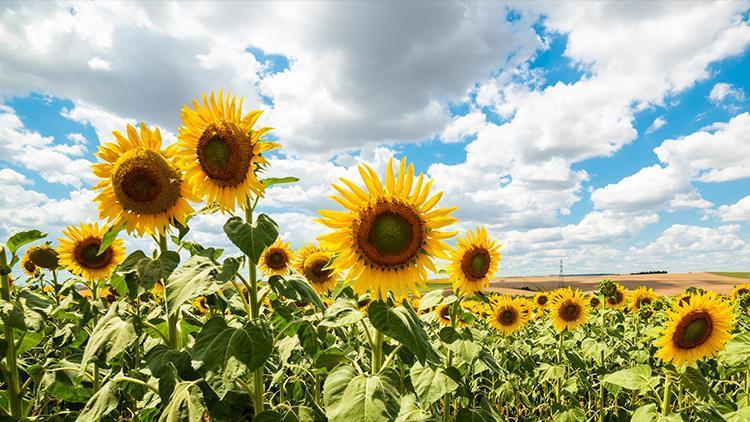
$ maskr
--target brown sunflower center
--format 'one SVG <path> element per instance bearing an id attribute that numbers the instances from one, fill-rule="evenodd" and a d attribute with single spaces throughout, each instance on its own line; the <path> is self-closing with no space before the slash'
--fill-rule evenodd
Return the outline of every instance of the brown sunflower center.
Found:
<path id="1" fill-rule="evenodd" d="M 560 314 L 562 319 L 569 322 L 577 320 L 578 317 L 581 311 L 580 306 L 574 303 L 568 303 L 561 307 Z"/>
<path id="2" fill-rule="evenodd" d="M 713 322 L 711 316 L 708 312 L 700 310 L 694 310 L 683 317 L 678 323 L 672 338 L 675 345 L 680 348 L 685 349 L 691 349 L 699 346 L 707 341 L 711 336 L 713 329 Z"/>
<path id="3" fill-rule="evenodd" d="M 483 248 L 476 248 L 469 251 L 463 255 L 461 265 L 463 274 L 472 281 L 481 279 L 486 276 L 490 266 L 490 256 L 488 251 Z"/>
<path id="4" fill-rule="evenodd" d="M 623 301 L 624 297 L 622 292 L 618 290 L 616 291 L 615 291 L 613 295 L 608 297 L 607 299 L 609 304 L 614 305 L 620 304 Z"/>
<path id="5" fill-rule="evenodd" d="M 378 267 L 384 270 L 397 270 L 413 263 L 416 259 L 422 247 L 424 239 L 424 231 L 422 219 L 408 204 L 393 200 L 380 200 L 363 211 L 353 225 L 358 253 L 370 267 Z"/>
<path id="6" fill-rule="evenodd" d="M 29 257 L 33 264 L 39 267 L 51 270 L 56 269 L 59 265 L 59 261 L 57 252 L 53 249 L 48 246 L 41 246 L 32 248 L 28 251 Z"/>
<path id="7" fill-rule="evenodd" d="M 141 214 L 157 214 L 165 211 L 174 206 L 180 196 L 181 177 L 178 171 L 158 152 L 144 149 L 136 149 L 127 152 L 119 159 L 113 170 L 112 181 L 116 198 L 123 209 Z"/>
<path id="8" fill-rule="evenodd" d="M 537 297 L 537 303 L 542 306 L 547 304 L 548 301 L 548 297 L 543 295 Z"/>
<path id="9" fill-rule="evenodd" d="M 499 322 L 503 325 L 511 325 L 516 321 L 517 317 L 517 315 L 515 311 L 511 309 L 505 309 L 500 313 L 499 318 Z"/>
<path id="10" fill-rule="evenodd" d="M 91 269 L 100 269 L 106 267 L 111 263 L 113 255 L 111 247 L 106 248 L 104 252 L 97 254 L 101 245 L 101 240 L 97 238 L 88 238 L 76 244 L 74 251 L 76 262 L 83 267 Z"/>
<path id="11" fill-rule="evenodd" d="M 326 254 L 320 253 L 315 253 L 306 259 L 303 268 L 303 275 L 311 282 L 315 284 L 320 284 L 328 282 L 333 272 L 331 268 L 326 268 L 330 262 L 330 258 Z"/>
<path id="12" fill-rule="evenodd" d="M 266 255 L 265 262 L 268 267 L 275 270 L 280 270 L 286 267 L 288 262 L 288 258 L 286 254 L 283 250 L 279 249 L 271 249 Z"/>
<path id="13" fill-rule="evenodd" d="M 592 297 L 589 302 L 592 307 L 596 307 L 599 306 L 600 302 L 600 300 L 596 297 Z"/>
<path id="14" fill-rule="evenodd" d="M 440 308 L 439 313 L 441 318 L 445 320 L 449 320 L 450 318 L 450 312 L 448 306 L 444 306 Z"/>
<path id="15" fill-rule="evenodd" d="M 236 186 L 244 182 L 251 165 L 252 157 L 252 145 L 249 139 L 236 124 L 228 122 L 222 120 L 207 126 L 199 140 L 197 150 L 197 154 L 200 165 L 205 174 L 218 184 L 222 186 Z"/>
<path id="16" fill-rule="evenodd" d="M 31 273 L 37 272 L 36 271 L 36 265 L 32 262 L 29 260 L 23 263 L 25 270 Z"/>
<path id="17" fill-rule="evenodd" d="M 650 298 L 646 297 L 642 298 L 639 298 L 636 303 L 637 307 L 639 308 L 645 305 L 649 305 L 652 301 Z"/>
<path id="18" fill-rule="evenodd" d="M 745 288 L 741 288 L 737 290 L 737 296 L 739 296 L 750 293 L 750 290 L 749 290 Z"/>

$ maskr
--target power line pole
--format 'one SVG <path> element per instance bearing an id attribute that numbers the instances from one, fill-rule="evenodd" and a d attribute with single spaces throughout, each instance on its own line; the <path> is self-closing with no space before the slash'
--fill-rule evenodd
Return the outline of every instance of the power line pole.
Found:
<path id="1" fill-rule="evenodd" d="M 563 261 L 561 258 L 560 263 L 559 272 L 559 276 L 558 280 L 559 286 L 557 287 L 563 287 L 564 281 L 564 274 L 563 265 Z"/>

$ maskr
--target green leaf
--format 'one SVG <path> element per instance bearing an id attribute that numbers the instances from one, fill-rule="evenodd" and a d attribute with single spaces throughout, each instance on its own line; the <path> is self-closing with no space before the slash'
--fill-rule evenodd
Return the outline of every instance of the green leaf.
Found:
<path id="1" fill-rule="evenodd" d="M 115 303 L 103 317 L 99 321 L 95 327 L 84 350 L 81 365 L 82 368 L 86 368 L 87 364 L 93 360 L 96 359 L 100 364 L 110 362 L 123 351 L 130 343 L 136 339 L 135 329 L 132 323 L 128 320 L 122 319 L 119 313 L 119 303 Z"/>
<path id="2" fill-rule="evenodd" d="M 368 308 L 368 314 L 370 321 L 375 328 L 404 345 L 416 356 L 420 363 L 424 364 L 427 360 L 435 362 L 440 362 L 440 356 L 430 342 L 424 329 L 421 321 L 413 309 L 401 306 L 395 307 L 390 307 L 382 301 L 373 301 Z"/>
<path id="3" fill-rule="evenodd" d="M 78 422 L 98 422 L 111 413 L 116 410 L 119 403 L 116 392 L 116 384 L 112 382 L 108 382 L 97 391 L 88 401 L 76 420 Z"/>
<path id="4" fill-rule="evenodd" d="M 252 321 L 240 328 L 229 327 L 223 317 L 217 317 L 208 321 L 197 335 L 192 354 L 193 361 L 199 362 L 197 368 L 205 373 L 208 382 L 219 397 L 223 399 L 227 392 L 236 387 L 235 382 L 244 375 L 263 366 L 273 350 L 273 338 L 268 330 L 258 322 Z"/>
<path id="5" fill-rule="evenodd" d="M 40 331 L 44 325 L 45 319 L 52 309 L 52 305 L 49 299 L 45 296 L 40 295 L 27 290 L 21 290 L 13 305 L 3 300 L 0 309 L 0 317 L 5 323 L 14 328 L 24 331 Z"/>
<path id="6" fill-rule="evenodd" d="M 469 340 L 457 340 L 447 345 L 448 348 L 463 359 L 468 362 L 473 362 L 477 358 L 478 358 L 482 348 L 479 344 L 477 344 Z"/>
<path id="7" fill-rule="evenodd" d="M 260 214 L 252 225 L 246 223 L 239 217 L 232 217 L 224 224 L 224 230 L 228 237 L 243 253 L 249 257 L 253 263 L 258 263 L 260 256 L 264 249 L 275 241 L 278 235 L 278 226 L 272 219 L 265 214 Z"/>
<path id="8" fill-rule="evenodd" d="M 120 232 L 125 229 L 126 225 L 125 221 L 120 224 L 111 226 L 102 238 L 102 241 L 99 249 L 97 255 L 100 255 L 106 251 L 106 250 L 112 243 L 117 237 Z"/>
<path id="9" fill-rule="evenodd" d="M 179 254 L 173 251 L 165 251 L 164 253 L 160 254 L 158 258 L 154 260 L 147 258 L 140 260 L 137 265 L 138 274 L 141 281 L 146 287 L 151 287 L 159 280 L 167 279 L 177 267 L 180 261 L 180 257 Z"/>
<path id="10" fill-rule="evenodd" d="M 726 344 L 726 348 L 719 354 L 719 358 L 730 366 L 745 366 L 750 360 L 750 333 L 740 333 L 735 336 Z"/>
<path id="11" fill-rule="evenodd" d="M 286 176 L 288 177 L 280 177 L 282 178 L 274 177 L 266 178 L 261 180 L 261 182 L 265 187 L 269 187 L 274 185 L 283 184 L 294 183 L 299 181 L 300 179 L 296 177 Z"/>
<path id="12" fill-rule="evenodd" d="M 159 418 L 159 422 L 180 422 L 184 421 L 195 422 L 201 422 L 206 411 L 205 405 L 203 401 L 203 394 L 199 387 L 195 385 L 195 382 L 180 382 L 175 387 L 170 401 L 165 407 L 163 412 Z"/>
<path id="13" fill-rule="evenodd" d="M 444 304 L 449 304 L 455 302 L 458 298 L 454 295 L 444 296 L 442 289 L 437 289 L 429 292 L 424 295 L 420 299 L 419 306 L 419 310 L 422 311 Z"/>
<path id="14" fill-rule="evenodd" d="M 331 422 L 346 421 L 376 422 L 395 419 L 399 412 L 399 394 L 396 386 L 400 383 L 396 372 L 390 368 L 386 368 L 377 375 L 357 374 L 356 370 L 349 366 L 338 366 L 327 378 L 324 384 L 323 398 L 327 417 Z"/>
<path id="15" fill-rule="evenodd" d="M 7 248 L 12 255 L 16 255 L 15 254 L 19 248 L 27 244 L 46 237 L 48 235 L 38 230 L 31 230 L 17 233 L 13 235 L 7 240 L 6 245 Z"/>
<path id="16" fill-rule="evenodd" d="M 415 363 L 410 370 L 410 374 L 414 390 L 422 404 L 429 406 L 439 400 L 446 394 L 453 392 L 458 388 L 458 384 L 444 372 L 444 368 L 438 368 L 434 369 L 429 366 L 423 366 L 419 363 Z"/>
<path id="17" fill-rule="evenodd" d="M 584 410 L 578 407 L 573 407 L 558 413 L 556 413 L 553 417 L 554 422 L 576 422 L 585 420 L 585 414 Z"/>
<path id="18" fill-rule="evenodd" d="M 269 283 L 277 293 L 288 299 L 295 301 L 300 301 L 313 304 L 321 311 L 325 309 L 324 305 L 317 292 L 304 280 L 297 278 L 286 278 L 278 276 L 274 276 L 269 279 Z"/>
<path id="19" fill-rule="evenodd" d="M 455 417 L 455 422 L 495 422 L 499 419 L 493 414 L 485 409 L 480 409 L 460 408 Z"/>
<path id="20" fill-rule="evenodd" d="M 396 419 L 396 422 L 425 422 L 431 420 L 432 416 L 427 410 L 421 408 L 414 394 L 408 394 L 401 398 L 399 414 Z"/>
<path id="21" fill-rule="evenodd" d="M 610 386 L 614 385 L 629 390 L 644 390 L 648 388 L 650 384 L 657 382 L 651 375 L 651 367 L 648 365 L 638 365 L 634 367 L 618 371 L 607 375 L 602 378 L 602 382 L 604 382 L 606 387 L 611 391 Z"/>
<path id="22" fill-rule="evenodd" d="M 166 284 L 166 298 L 170 314 L 176 314 L 179 310 L 180 306 L 198 296 L 211 294 L 217 291 L 227 279 L 227 273 L 231 271 L 231 267 L 237 265 L 236 261 L 219 265 L 211 259 L 207 257 L 197 255 L 190 258 L 182 265 L 175 270 L 169 277 Z"/>
<path id="23" fill-rule="evenodd" d="M 345 354 L 339 347 L 333 346 L 319 352 L 315 359 L 314 366 L 316 368 L 325 368 L 330 371 L 339 364 L 348 359 Z"/>
<path id="24" fill-rule="evenodd" d="M 662 416 L 658 410 L 656 404 L 652 403 L 640 407 L 634 412 L 631 418 L 631 422 L 682 422 L 683 420 L 680 415 L 674 414 L 667 416 Z"/>
<path id="25" fill-rule="evenodd" d="M 342 327 L 355 324 L 364 318 L 364 314 L 358 310 L 354 301 L 350 299 L 339 298 L 328 307 L 322 320 L 319 325 L 327 327 Z"/>

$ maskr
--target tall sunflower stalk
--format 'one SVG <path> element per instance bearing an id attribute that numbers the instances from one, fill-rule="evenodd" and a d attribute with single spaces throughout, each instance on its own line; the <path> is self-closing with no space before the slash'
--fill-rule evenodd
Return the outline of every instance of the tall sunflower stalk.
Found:
<path id="1" fill-rule="evenodd" d="M 7 349 L 5 355 L 6 364 L 2 368 L 6 376 L 7 392 L 7 397 L 10 409 L 11 417 L 19 420 L 22 416 L 22 402 L 19 381 L 16 344 L 12 327 L 7 322 L 4 326 L 5 340 L 7 344 Z M 5 247 L 0 244 L 0 271 L 4 271 L 0 276 L 2 300 L 11 301 L 11 292 L 9 271 Z M 8 273 L 4 270 L 7 269 Z"/>

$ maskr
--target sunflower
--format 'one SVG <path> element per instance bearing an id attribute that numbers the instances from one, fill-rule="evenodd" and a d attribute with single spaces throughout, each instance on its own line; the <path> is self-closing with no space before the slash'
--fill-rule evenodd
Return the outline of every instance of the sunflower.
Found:
<path id="1" fill-rule="evenodd" d="M 207 302 L 205 296 L 199 296 L 193 300 L 192 304 L 198 313 L 202 315 L 206 314 L 209 310 Z"/>
<path id="2" fill-rule="evenodd" d="M 46 285 L 44 287 L 43 285 L 42 291 L 45 293 L 53 293 L 55 290 L 54 286 Z"/>
<path id="3" fill-rule="evenodd" d="M 117 299 L 117 295 L 115 291 L 111 288 L 107 286 L 98 293 L 99 298 L 105 299 L 108 304 L 110 305 L 114 303 Z"/>
<path id="4" fill-rule="evenodd" d="M 467 296 L 482 290 L 487 287 L 497 268 L 500 260 L 499 245 L 494 241 L 490 240 L 484 227 L 478 227 L 475 231 L 469 230 L 463 238 L 458 239 L 456 249 L 452 251 L 451 262 L 448 268 L 448 273 L 453 283 L 453 288 Z"/>
<path id="5" fill-rule="evenodd" d="M 262 273 L 266 274 L 268 277 L 275 275 L 284 276 L 288 274 L 290 270 L 290 262 L 293 260 L 294 254 L 288 242 L 283 242 L 281 238 L 277 238 L 276 241 L 265 249 L 260 258 L 258 265 Z"/>
<path id="6" fill-rule="evenodd" d="M 450 325 L 451 321 L 450 310 L 449 305 L 440 305 L 434 311 L 438 322 L 443 325 Z"/>
<path id="7" fill-rule="evenodd" d="M 217 99 L 213 91 L 208 98 L 204 93 L 201 104 L 198 100 L 192 100 L 193 108 L 184 105 L 181 112 L 182 124 L 179 128 L 178 135 L 179 162 L 186 174 L 185 178 L 208 203 L 217 205 L 221 210 L 231 211 L 238 205 L 244 209 L 248 204 L 247 198 L 251 196 L 263 196 L 264 186 L 255 174 L 259 169 L 268 165 L 261 153 L 280 147 L 277 143 L 261 141 L 262 136 L 273 129 L 265 127 L 256 130 L 252 128 L 263 111 L 257 109 L 242 116 L 243 97 L 238 102 L 236 96 L 227 94 L 220 91 Z"/>
<path id="8" fill-rule="evenodd" d="M 731 337 L 730 333 L 734 325 L 733 311 L 732 306 L 722 301 L 712 292 L 693 294 L 689 303 L 680 305 L 674 310 L 669 313 L 669 319 L 662 333 L 662 337 L 656 341 L 655 345 L 660 348 L 655 355 L 664 361 L 679 365 L 684 363 L 691 364 L 704 357 L 713 356 L 724 348 L 725 344 Z"/>
<path id="9" fill-rule="evenodd" d="M 436 258 L 447 259 L 450 248 L 443 240 L 454 236 L 456 232 L 448 232 L 439 230 L 458 221 L 449 215 L 458 207 L 444 208 L 435 208 L 443 193 L 428 196 L 433 183 L 421 174 L 415 180 L 413 164 L 406 165 L 406 157 L 402 160 L 396 175 L 393 170 L 393 157 L 388 164 L 383 185 L 374 170 L 366 165 L 359 165 L 359 172 L 366 187 L 367 192 L 345 178 L 340 179 L 346 186 L 333 185 L 340 195 L 331 198 L 347 209 L 343 211 L 322 210 L 319 222 L 336 231 L 318 238 L 339 256 L 333 265 L 340 271 L 347 270 L 346 282 L 352 284 L 355 291 L 362 292 L 372 289 L 378 297 L 383 298 L 390 290 L 396 295 L 412 293 L 418 293 L 417 285 L 425 285 L 429 271 L 437 272 L 431 259 Z"/>
<path id="10" fill-rule="evenodd" d="M 59 266 L 59 257 L 57 252 L 49 244 L 45 244 L 41 246 L 34 246 L 29 248 L 25 254 L 28 255 L 28 259 L 37 267 L 49 270 L 56 270 Z"/>
<path id="11" fill-rule="evenodd" d="M 326 293 L 333 289 L 337 284 L 339 280 L 339 270 L 333 265 L 334 257 L 328 249 L 311 244 L 304 247 L 299 251 L 296 263 L 296 268 L 298 272 L 304 276 L 317 292 L 322 293 Z"/>
<path id="12" fill-rule="evenodd" d="M 606 303 L 608 307 L 615 309 L 622 309 L 626 307 L 627 303 L 628 295 L 628 291 L 621 285 L 617 284 L 615 289 L 612 295 L 606 297 Z"/>
<path id="13" fill-rule="evenodd" d="M 750 284 L 746 283 L 742 283 L 744 284 L 737 285 L 733 290 L 731 294 L 731 295 L 734 300 L 738 300 L 744 295 L 750 295 Z"/>
<path id="14" fill-rule="evenodd" d="M 68 226 L 62 233 L 67 237 L 58 239 L 59 245 L 58 250 L 61 264 L 73 274 L 89 281 L 95 281 L 104 280 L 110 277 L 113 271 L 123 260 L 125 256 L 124 242 L 120 239 L 115 239 L 100 255 L 98 252 L 107 231 L 105 227 L 99 227 L 98 223 L 83 223 L 78 226 Z"/>
<path id="15" fill-rule="evenodd" d="M 688 292 L 683 292 L 683 293 L 674 297 L 674 305 L 677 306 L 681 306 L 689 304 L 693 295 L 694 294 L 692 294 Z"/>
<path id="16" fill-rule="evenodd" d="M 490 325 L 499 331 L 504 334 L 509 334 L 518 331 L 528 320 L 530 316 L 530 309 L 524 308 L 528 305 L 523 305 L 519 299 L 514 299 L 509 296 L 502 296 L 495 301 L 490 315 Z"/>
<path id="17" fill-rule="evenodd" d="M 161 282 L 156 282 L 153 286 L 148 293 L 148 297 L 155 302 L 158 303 L 162 302 L 165 296 L 165 288 Z"/>
<path id="18" fill-rule="evenodd" d="M 535 306 L 539 309 L 544 309 L 549 305 L 550 295 L 546 292 L 538 292 L 534 297 L 534 302 Z"/>
<path id="19" fill-rule="evenodd" d="M 596 294 L 592 294 L 589 298 L 588 302 L 591 309 L 596 309 L 601 305 L 601 301 L 597 295 Z"/>
<path id="20" fill-rule="evenodd" d="M 29 250 L 27 250 L 20 261 L 22 270 L 26 274 L 30 277 L 34 277 L 38 275 L 40 271 L 38 267 L 34 264 L 29 255 Z"/>
<path id="21" fill-rule="evenodd" d="M 642 286 L 633 291 L 630 297 L 630 301 L 631 307 L 633 311 L 637 311 L 644 305 L 648 305 L 653 303 L 657 298 L 656 294 L 654 293 L 653 289 Z"/>
<path id="22" fill-rule="evenodd" d="M 87 287 L 78 285 L 77 288 L 80 295 L 85 298 L 90 300 L 93 299 L 93 295 L 91 290 Z"/>
<path id="23" fill-rule="evenodd" d="M 571 331 L 586 322 L 589 312 L 585 299 L 580 290 L 576 289 L 567 288 L 565 289 L 558 289 L 552 297 L 550 303 L 550 315 L 553 325 L 556 330 L 561 332 L 565 330 Z"/>
<path id="24" fill-rule="evenodd" d="M 147 234 L 164 234 L 173 219 L 183 224 L 186 217 L 194 211 L 187 201 L 197 201 L 188 184 L 184 182 L 176 163 L 174 146 L 162 151 L 162 139 L 158 127 L 151 130 L 142 122 L 139 133 L 133 125 L 127 125 L 127 138 L 117 130 L 113 132 L 116 142 L 101 145 L 96 155 L 105 162 L 92 165 L 95 175 L 103 179 L 93 188 L 100 191 L 95 199 L 99 204 L 99 217 L 114 223 L 125 222 L 128 233 L 136 232 L 140 235 Z"/>

